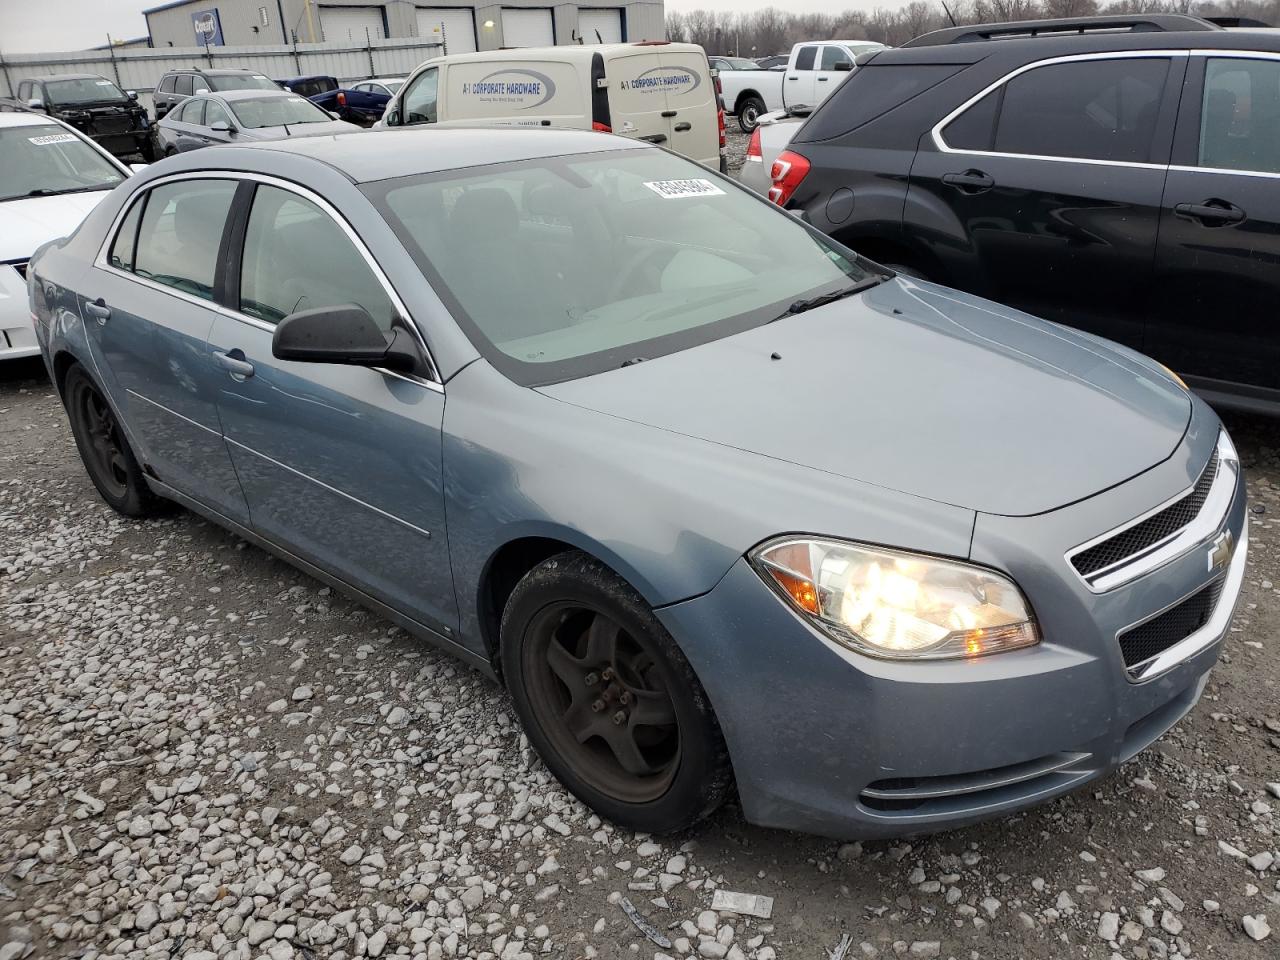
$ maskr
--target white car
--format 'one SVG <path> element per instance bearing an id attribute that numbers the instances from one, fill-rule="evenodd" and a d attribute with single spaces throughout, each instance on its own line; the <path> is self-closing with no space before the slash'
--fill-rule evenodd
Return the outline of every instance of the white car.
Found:
<path id="1" fill-rule="evenodd" d="M 40 354 L 32 324 L 25 277 L 27 261 L 42 244 L 70 234 L 109 191 L 132 174 L 131 168 L 67 124 L 41 113 L 0 111 L 0 361 Z"/>

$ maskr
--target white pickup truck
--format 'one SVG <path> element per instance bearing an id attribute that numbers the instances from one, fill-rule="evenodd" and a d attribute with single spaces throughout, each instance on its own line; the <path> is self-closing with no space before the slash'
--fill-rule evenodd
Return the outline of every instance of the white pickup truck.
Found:
<path id="1" fill-rule="evenodd" d="M 726 111 L 736 116 L 741 130 L 747 134 L 754 130 L 761 115 L 799 105 L 817 106 L 844 78 L 846 73 L 853 69 L 857 55 L 883 48 L 883 44 L 867 41 L 830 40 L 797 43 L 792 49 L 786 69 L 756 70 L 721 70 L 719 74 Z"/>

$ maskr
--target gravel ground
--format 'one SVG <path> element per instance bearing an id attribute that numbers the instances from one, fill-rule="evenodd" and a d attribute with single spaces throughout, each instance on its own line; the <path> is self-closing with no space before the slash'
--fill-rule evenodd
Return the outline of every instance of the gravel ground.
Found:
<path id="1" fill-rule="evenodd" d="M 1280 422 L 1232 418 L 1252 495 L 1251 561 L 1241 610 L 1199 708 L 1164 739 L 1107 780 L 1023 815 L 941 836 L 893 843 L 846 844 L 748 827 L 732 805 L 687 835 L 653 841 L 604 824 L 562 790 L 533 755 L 500 688 L 269 556 L 186 512 L 148 523 L 121 519 L 98 499 L 78 462 L 64 414 L 38 364 L 17 363 L 0 370 L 0 960 L 28 957 L 295 957 L 648 958 L 685 957 L 823 960 L 848 936 L 847 957 L 1276 958 L 1280 945 L 1280 864 L 1275 864 L 1280 787 L 1277 551 L 1280 547 Z M 717 888 L 774 897 L 768 920 L 710 911 Z M 619 903 L 625 896 L 672 944 L 662 949 L 637 931 Z"/>

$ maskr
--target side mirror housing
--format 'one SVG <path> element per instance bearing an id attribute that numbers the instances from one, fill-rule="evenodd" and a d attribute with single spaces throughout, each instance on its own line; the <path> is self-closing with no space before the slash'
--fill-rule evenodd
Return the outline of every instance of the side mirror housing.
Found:
<path id="1" fill-rule="evenodd" d="M 398 108 L 384 109 L 383 123 L 387 126 L 395 126 L 400 125 L 400 116 Z"/>
<path id="2" fill-rule="evenodd" d="M 32 110 L 44 110 L 44 105 L 42 100 L 35 98 L 33 98 L 27 101 L 26 106 Z"/>
<path id="3" fill-rule="evenodd" d="M 853 70 L 853 62 L 846 60 L 839 60 L 834 65 L 834 69 L 839 72 L 848 72 Z"/>
<path id="4" fill-rule="evenodd" d="M 379 367 L 405 373 L 419 372 L 423 365 L 421 356 L 409 332 L 398 324 L 385 334 L 364 308 L 354 304 L 340 304 L 295 312 L 285 317 L 275 328 L 272 344 L 273 357 L 283 360 Z"/>
<path id="5" fill-rule="evenodd" d="M 136 102 L 138 99 L 138 95 L 137 91 L 131 90 L 127 92 L 127 96 L 130 101 Z"/>
<path id="6" fill-rule="evenodd" d="M 232 134 L 235 132 L 234 128 L 226 121 L 216 121 L 209 127 L 212 131 L 216 132 Z"/>

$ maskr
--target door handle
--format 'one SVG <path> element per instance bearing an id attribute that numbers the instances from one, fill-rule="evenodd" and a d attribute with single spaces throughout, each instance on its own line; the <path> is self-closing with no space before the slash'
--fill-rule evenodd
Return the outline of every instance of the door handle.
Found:
<path id="1" fill-rule="evenodd" d="M 818 77 L 817 80 L 819 82 L 828 82 L 830 78 L 826 77 Z"/>
<path id="2" fill-rule="evenodd" d="M 668 137 L 664 134 L 655 134 L 653 135 L 643 136 L 638 139 L 655 144 L 665 143 Z"/>
<path id="3" fill-rule="evenodd" d="M 677 111 L 671 110 L 666 111 L 662 111 L 660 115 L 664 118 L 669 118 L 677 116 Z"/>
<path id="4" fill-rule="evenodd" d="M 944 184 L 954 187 L 964 193 L 972 195 L 984 192 L 992 188 L 995 184 L 994 179 L 979 170 L 971 169 L 960 173 L 950 173 L 942 175 L 941 180 Z"/>
<path id="5" fill-rule="evenodd" d="M 218 366 L 230 373 L 233 379 L 244 380 L 253 376 L 255 371 L 253 364 L 247 361 L 242 350 L 236 348 L 225 353 L 215 352 L 214 357 Z"/>
<path id="6" fill-rule="evenodd" d="M 85 303 L 85 312 L 90 316 L 96 319 L 100 325 L 105 325 L 110 318 L 111 314 L 111 310 L 107 307 L 103 298 L 99 298 L 95 301 Z"/>
<path id="7" fill-rule="evenodd" d="M 1239 223 L 1245 220 L 1246 214 L 1242 208 L 1218 198 L 1211 198 L 1199 204 L 1191 203 L 1180 203 L 1175 205 L 1174 210 L 1175 214 L 1186 219 L 1199 221 L 1203 226 L 1221 226 Z"/>
<path id="8" fill-rule="evenodd" d="M 683 132 L 691 130 L 691 123 L 687 122 L 681 122 L 674 125 L 673 130 L 676 132 Z"/>
<path id="9" fill-rule="evenodd" d="M 787 79 L 791 81 L 798 80 L 798 76 L 788 76 Z"/>

